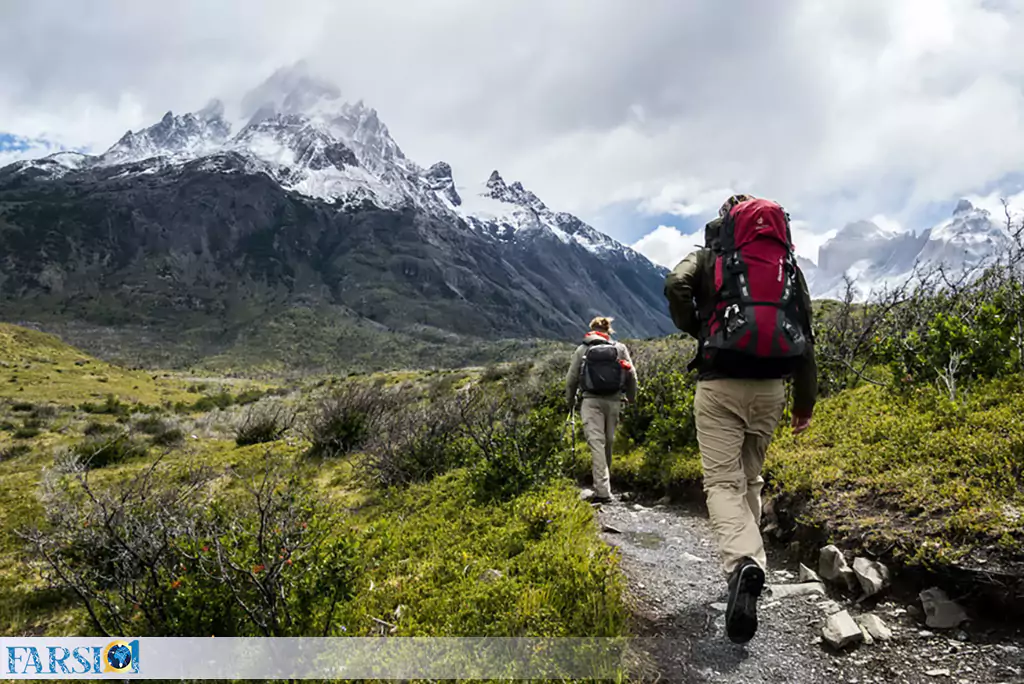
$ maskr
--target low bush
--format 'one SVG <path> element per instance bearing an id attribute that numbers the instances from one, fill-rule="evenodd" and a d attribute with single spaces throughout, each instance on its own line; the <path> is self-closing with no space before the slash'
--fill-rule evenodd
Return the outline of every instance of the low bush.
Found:
<path id="1" fill-rule="evenodd" d="M 238 446 L 245 446 L 276 441 L 281 439 L 294 422 L 294 414 L 281 404 L 261 405 L 252 407 L 247 411 L 243 420 L 236 429 L 235 441 Z"/>
<path id="2" fill-rule="evenodd" d="M 543 402 L 548 393 L 514 388 L 506 384 L 497 391 L 486 388 L 476 388 L 458 405 L 463 428 L 474 449 L 473 469 L 477 493 L 485 499 L 504 500 L 545 484 L 569 471 L 570 466 L 562 448 L 564 420 L 561 410 Z"/>
<path id="3" fill-rule="evenodd" d="M 119 464 L 134 458 L 144 456 L 147 452 L 145 445 L 125 431 L 121 431 L 111 436 L 100 435 L 86 438 L 61 454 L 60 458 L 74 469 L 80 468 L 85 470 L 101 468 L 115 464 Z"/>
<path id="4" fill-rule="evenodd" d="M 400 390 L 388 390 L 382 387 L 359 382 L 350 382 L 320 400 L 312 407 L 310 416 L 305 427 L 305 436 L 311 444 L 309 456 L 319 458 L 333 458 L 348 455 L 364 447 L 380 427 L 382 421 L 390 412 L 399 410 L 407 399 Z"/>
<path id="5" fill-rule="evenodd" d="M 83 404 L 79 407 L 83 412 L 94 414 L 104 414 L 124 417 L 130 414 L 130 407 L 126 404 L 122 402 L 115 396 L 111 394 L 107 396 L 103 404 L 96 404 L 89 402 Z"/>
<path id="6" fill-rule="evenodd" d="M 0 448 L 0 462 L 13 459 L 24 455 L 32 451 L 30 446 L 23 444 L 16 444 L 14 445 L 8 445 Z"/>
<path id="7" fill-rule="evenodd" d="M 136 476 L 103 489 L 94 486 L 86 471 L 66 476 L 49 475 L 44 482 L 45 525 L 19 530 L 55 588 L 74 595 L 86 611 L 95 630 L 106 636 L 133 634 L 148 636 L 332 636 L 340 605 L 351 597 L 357 574 L 353 545 L 342 535 L 338 518 L 307 488 L 310 477 L 269 453 L 259 463 L 233 473 L 228 494 L 213 498 L 211 486 L 215 476 L 208 468 L 177 472 L 156 463 Z"/>
<path id="8" fill-rule="evenodd" d="M 425 481 L 466 463 L 472 454 L 471 446 L 463 435 L 458 399 L 450 395 L 424 404 L 408 407 L 392 414 L 382 421 L 376 434 L 369 440 L 364 453 L 357 462 L 357 467 L 366 480 L 376 486 L 390 487 Z"/>

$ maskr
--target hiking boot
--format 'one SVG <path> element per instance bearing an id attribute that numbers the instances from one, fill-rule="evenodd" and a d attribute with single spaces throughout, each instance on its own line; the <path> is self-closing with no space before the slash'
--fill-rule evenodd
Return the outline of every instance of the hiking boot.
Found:
<path id="1" fill-rule="evenodd" d="M 763 588 L 765 580 L 765 573 L 751 558 L 744 558 L 729 577 L 728 585 L 729 591 L 726 615 L 726 631 L 731 641 L 740 644 L 750 641 L 756 633 L 758 625 L 757 614 L 757 602 Z"/>
<path id="2" fill-rule="evenodd" d="M 590 499 L 591 503 L 603 504 L 607 504 L 615 502 L 619 499 L 613 494 L 612 494 L 607 497 L 604 497 L 596 495 Z"/>

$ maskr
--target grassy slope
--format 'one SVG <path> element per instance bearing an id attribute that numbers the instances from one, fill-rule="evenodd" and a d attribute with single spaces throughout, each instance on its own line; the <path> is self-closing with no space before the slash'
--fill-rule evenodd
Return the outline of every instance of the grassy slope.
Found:
<path id="1" fill-rule="evenodd" d="M 355 479 L 349 460 L 319 464 L 316 484 L 339 509 L 350 510 L 351 528 L 342 532 L 358 536 L 363 570 L 358 593 L 342 614 L 347 634 L 373 634 L 379 625 L 372 618 L 398 623 L 400 635 L 615 635 L 624 632 L 626 616 L 615 552 L 599 541 L 590 507 L 580 502 L 572 487 L 562 483 L 502 505 L 485 505 L 472 501 L 461 470 L 397 495 L 380 498 L 365 491 Z M 80 439 L 84 426 L 90 422 L 114 423 L 116 416 L 83 413 L 76 405 L 110 395 L 145 403 L 196 401 L 183 380 L 126 371 L 88 358 L 48 336 L 3 325 L 4 358 L 17 359 L 19 381 L 0 395 L 0 426 L 0 452 L 0 480 L 6 485 L 0 489 L 0 635 L 85 633 L 84 613 L 67 598 L 46 589 L 38 568 L 29 568 L 14 530 L 39 518 L 41 511 L 35 492 L 43 469 L 53 464 L 53 452 Z M 294 435 L 270 446 L 235 447 L 230 430 L 238 410 L 228 409 L 173 417 L 188 435 L 183 445 L 168 449 L 150 445 L 147 456 L 97 470 L 92 477 L 96 482 L 113 481 L 144 469 L 158 456 L 169 466 L 199 463 L 215 466 L 239 465 L 257 458 L 265 447 L 298 455 L 306 445 Z M 38 437 L 16 440 L 13 432 L 30 413 L 28 403 L 45 401 L 53 406 Z M 384 382 L 437 381 L 443 377 L 405 373 L 382 375 Z M 486 579 L 492 569 L 502 574 L 492 582 Z M 404 606 L 400 620 L 393 615 L 398 605 Z M 11 453 L 16 444 L 30 449 Z"/>

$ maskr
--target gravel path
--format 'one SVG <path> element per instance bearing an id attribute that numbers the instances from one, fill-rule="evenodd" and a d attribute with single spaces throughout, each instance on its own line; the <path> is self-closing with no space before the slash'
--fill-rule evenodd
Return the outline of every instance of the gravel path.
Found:
<path id="1" fill-rule="evenodd" d="M 745 646 L 732 644 L 723 632 L 726 589 L 706 512 L 659 505 L 651 507 L 618 502 L 599 507 L 598 519 L 605 528 L 604 539 L 619 548 L 643 639 L 642 646 L 654 663 L 643 681 L 738 683 L 852 684 L 883 683 L 1024 683 L 1024 632 L 1011 633 L 988 631 L 933 633 L 912 617 L 915 608 L 891 603 L 877 603 L 871 610 L 894 632 L 891 640 L 858 645 L 838 654 L 820 640 L 827 613 L 825 601 L 833 600 L 855 617 L 866 611 L 837 595 L 785 597 L 765 591 L 760 602 L 758 635 Z M 769 553 L 768 585 L 796 584 L 798 568 L 787 566 Z"/>

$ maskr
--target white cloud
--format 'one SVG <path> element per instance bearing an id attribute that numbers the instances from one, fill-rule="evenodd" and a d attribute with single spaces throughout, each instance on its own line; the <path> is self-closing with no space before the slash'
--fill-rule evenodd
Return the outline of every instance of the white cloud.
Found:
<path id="1" fill-rule="evenodd" d="M 684 235 L 676 227 L 661 225 L 632 245 L 633 249 L 642 254 L 655 263 L 670 269 L 675 267 L 687 254 L 703 244 L 703 236 L 695 234 Z"/>
<path id="2" fill-rule="evenodd" d="M 304 57 L 329 71 L 345 94 L 377 107 L 404 150 L 423 164 L 446 159 L 464 184 L 482 181 L 493 168 L 521 181 L 555 208 L 592 215 L 613 202 L 635 202 L 643 212 L 710 217 L 731 188 L 779 200 L 807 225 L 802 241 L 879 212 L 912 230 L 911 219 L 924 207 L 988 188 L 1023 164 L 1024 143 L 1024 14 L 1014 5 L 983 0 L 794 0 L 786 3 L 740 0 L 729 4 L 676 0 L 624 3 L 613 0 L 511 1 L 443 0 L 423 4 L 344 1 L 179 0 L 171 13 L 164 5 L 97 0 L 84 5 L 50 0 L 6 5 L 0 28 L 0 120 L 10 132 L 101 150 L 127 130 L 151 124 L 166 110 L 198 109 L 210 96 L 236 97 L 280 66 Z"/>

